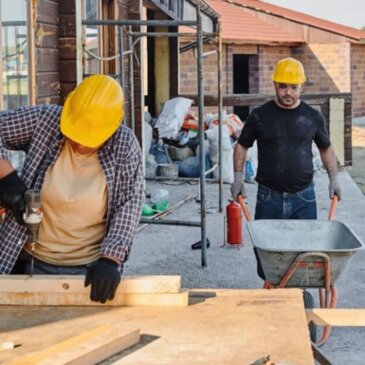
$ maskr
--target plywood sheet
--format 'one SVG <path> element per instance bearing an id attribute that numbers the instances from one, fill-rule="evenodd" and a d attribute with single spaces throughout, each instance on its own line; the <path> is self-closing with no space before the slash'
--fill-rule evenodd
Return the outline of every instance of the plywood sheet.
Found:
<path id="1" fill-rule="evenodd" d="M 58 307 L 30 307 L 0 306 L 0 342 L 11 341 L 22 345 L 12 350 L 2 351 L 1 356 L 5 365 L 15 357 L 26 354 L 36 348 L 44 348 L 79 333 L 90 327 L 109 323 L 126 328 L 141 328 L 141 342 L 112 358 L 119 365 L 136 364 L 153 365 L 220 364 L 237 365 L 248 364 L 268 354 L 274 363 L 291 363 L 297 365 L 314 365 L 312 355 L 306 318 L 301 289 L 251 290 L 209 290 L 190 291 L 190 305 L 186 307 Z"/>

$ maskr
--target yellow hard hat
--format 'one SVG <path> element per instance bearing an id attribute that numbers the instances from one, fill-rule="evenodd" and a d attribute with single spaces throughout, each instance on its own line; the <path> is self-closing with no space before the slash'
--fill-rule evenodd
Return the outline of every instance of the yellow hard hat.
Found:
<path id="1" fill-rule="evenodd" d="M 99 146 L 103 143 L 117 130 L 121 123 L 124 115 L 124 97 L 122 88 L 114 79 L 108 76 L 98 74 L 85 78 L 68 96 L 62 110 L 60 126 L 62 134 L 73 141 L 80 144 L 91 148 Z"/>
<path id="2" fill-rule="evenodd" d="M 277 62 L 272 78 L 273 81 L 281 83 L 294 84 L 301 84 L 305 82 L 306 78 L 303 66 L 301 62 L 293 58 L 289 57 L 281 60 Z"/>

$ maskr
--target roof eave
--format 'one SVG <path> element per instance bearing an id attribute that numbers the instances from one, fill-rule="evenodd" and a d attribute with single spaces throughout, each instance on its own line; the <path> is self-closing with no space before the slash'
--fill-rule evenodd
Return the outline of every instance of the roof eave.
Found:
<path id="1" fill-rule="evenodd" d="M 258 40 L 253 39 L 251 40 L 243 39 L 225 38 L 223 35 L 222 40 L 225 43 L 241 45 L 244 44 L 262 45 L 275 46 L 299 46 L 305 43 L 304 41 L 279 41 L 281 42 L 276 41 L 257 39 Z"/>

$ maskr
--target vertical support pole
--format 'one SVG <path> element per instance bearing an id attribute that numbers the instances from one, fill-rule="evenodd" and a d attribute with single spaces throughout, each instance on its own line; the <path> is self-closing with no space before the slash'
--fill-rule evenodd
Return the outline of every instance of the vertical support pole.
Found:
<path id="1" fill-rule="evenodd" d="M 2 62 L 3 57 L 1 55 L 0 59 L 0 110 L 3 110 L 4 106 L 3 105 L 3 72 L 4 74 L 3 65 L 3 60 Z M 1 7 L 1 3 L 0 6 L 0 53 L 3 54 L 2 47 L 2 20 Z"/>
<path id="2" fill-rule="evenodd" d="M 199 134 L 200 156 L 200 187 L 201 221 L 201 241 L 202 245 L 201 254 L 201 263 L 203 267 L 207 267 L 207 261 L 206 256 L 207 248 L 206 225 L 206 217 L 205 194 L 205 155 L 204 132 L 204 101 L 203 78 L 203 51 L 202 28 L 202 20 L 200 2 L 196 6 L 197 22 L 197 47 L 198 55 L 197 59 L 198 79 L 199 111 Z"/>
<path id="3" fill-rule="evenodd" d="M 82 44 L 83 40 L 82 27 L 82 7 L 81 0 L 75 0 L 75 4 L 76 24 L 76 70 L 77 84 L 78 84 L 82 81 L 83 77 L 83 48 Z"/>
<path id="4" fill-rule="evenodd" d="M 17 106 L 21 106 L 21 80 L 20 67 L 21 69 L 20 60 L 20 55 L 17 54 L 16 59 L 16 72 L 17 76 L 16 80 L 17 96 Z M 15 32 L 15 45 L 16 53 L 20 52 L 19 51 L 19 27 L 17 26 L 16 25 L 14 30 Z"/>
<path id="5" fill-rule="evenodd" d="M 222 85 L 222 48 L 221 25 L 221 21 L 218 24 L 218 53 L 217 51 L 218 57 L 218 105 L 219 111 L 218 109 L 219 123 L 219 212 L 223 212 L 223 170 L 222 166 L 223 162 L 223 146 L 222 142 L 223 130 L 223 123 L 222 116 L 223 108 Z"/>
<path id="6" fill-rule="evenodd" d="M 130 52 L 129 57 L 129 89 L 130 101 L 129 99 L 130 105 L 130 123 L 129 127 L 131 128 L 134 133 L 135 130 L 135 125 L 134 94 L 134 79 L 133 75 L 134 65 L 134 53 L 133 40 L 131 35 L 132 29 L 131 25 L 130 27 L 129 25 L 128 44 L 128 48 Z"/>
<path id="7" fill-rule="evenodd" d="M 124 61 L 124 53 L 123 34 L 123 26 L 118 26 L 118 33 L 119 53 L 119 59 L 120 63 L 119 72 L 119 82 L 122 87 L 123 91 L 125 86 L 124 77 L 125 72 Z"/>
<path id="8" fill-rule="evenodd" d="M 27 31 L 28 53 L 28 105 L 36 105 L 36 79 L 35 56 L 35 41 L 36 17 L 37 12 L 34 7 L 37 6 L 37 2 L 29 1 L 27 4 Z M 0 36 L 0 49 L 2 48 L 1 45 L 1 33 Z M 0 89 L 1 87 L 1 80 L 0 82 Z M 1 21 L 1 14 L 0 19 Z"/>

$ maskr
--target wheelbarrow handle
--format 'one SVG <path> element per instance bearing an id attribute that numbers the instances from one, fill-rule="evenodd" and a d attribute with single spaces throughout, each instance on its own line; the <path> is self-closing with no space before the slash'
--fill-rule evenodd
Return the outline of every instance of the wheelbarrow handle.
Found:
<path id="1" fill-rule="evenodd" d="M 247 221 L 252 221 L 252 218 L 249 210 L 246 204 L 242 195 L 240 193 L 237 197 L 238 202 L 241 206 L 243 212 Z"/>
<path id="2" fill-rule="evenodd" d="M 338 201 L 338 197 L 335 194 L 331 200 L 331 204 L 329 213 L 328 218 L 328 220 L 334 220 L 335 215 Z"/>

